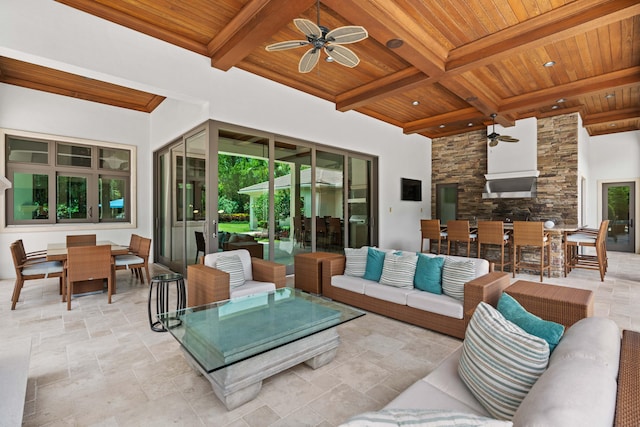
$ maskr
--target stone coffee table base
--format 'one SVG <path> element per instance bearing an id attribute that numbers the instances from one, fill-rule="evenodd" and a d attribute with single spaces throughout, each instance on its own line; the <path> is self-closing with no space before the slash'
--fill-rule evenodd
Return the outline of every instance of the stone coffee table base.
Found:
<path id="1" fill-rule="evenodd" d="M 216 396 L 222 401 L 228 410 L 234 409 L 254 399 L 260 392 L 263 380 L 278 373 L 304 362 L 312 368 L 316 369 L 329 363 L 334 359 L 340 340 L 336 327 L 333 327 L 242 361 L 216 371 L 208 373 L 181 347 L 189 364 L 208 379 Z"/>

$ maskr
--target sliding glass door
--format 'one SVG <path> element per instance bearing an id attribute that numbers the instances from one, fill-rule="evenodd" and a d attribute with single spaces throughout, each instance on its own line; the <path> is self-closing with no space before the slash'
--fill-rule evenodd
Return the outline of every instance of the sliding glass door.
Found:
<path id="1" fill-rule="evenodd" d="M 254 257 L 270 260 L 286 265 L 288 274 L 292 273 L 295 254 L 314 251 L 326 251 L 342 253 L 345 246 L 357 247 L 378 243 L 374 219 L 375 205 L 375 158 L 360 155 L 255 130 L 210 121 L 190 132 L 155 154 L 156 260 L 176 271 L 185 272 L 187 265 L 198 262 L 198 257 L 211 252 L 245 249 Z M 204 248 L 199 242 L 204 239 Z"/>

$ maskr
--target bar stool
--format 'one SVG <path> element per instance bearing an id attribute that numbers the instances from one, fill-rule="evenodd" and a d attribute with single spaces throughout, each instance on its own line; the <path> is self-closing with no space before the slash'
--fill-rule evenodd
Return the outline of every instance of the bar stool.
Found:
<path id="1" fill-rule="evenodd" d="M 564 237 L 564 256 L 565 260 L 564 269 L 565 278 L 573 268 L 579 268 L 599 270 L 601 279 L 603 282 L 607 267 L 606 239 L 608 228 L 609 220 L 603 220 L 597 231 L 590 229 L 580 229 L 574 232 L 565 232 Z M 587 255 L 579 253 L 579 247 L 594 247 L 597 255 Z"/>
<path id="2" fill-rule="evenodd" d="M 523 266 L 531 268 L 540 268 L 540 281 L 543 281 L 544 270 L 548 271 L 548 277 L 550 277 L 551 266 L 550 262 L 551 258 L 551 249 L 549 236 L 544 231 L 544 222 L 514 221 L 513 246 L 513 275 L 514 279 L 518 270 Z M 535 247 L 540 248 L 540 264 L 522 262 L 522 246 L 527 247 Z M 545 265 L 545 247 L 547 255 L 547 261 Z"/>
<path id="3" fill-rule="evenodd" d="M 432 244 L 433 241 L 437 241 L 437 254 L 440 255 L 442 241 L 447 239 L 448 233 L 441 230 L 440 221 L 439 219 L 421 219 L 421 244 L 420 251 L 424 253 L 423 246 L 425 239 L 428 239 L 430 247 L 429 250 L 432 252 L 433 245 Z"/>
<path id="4" fill-rule="evenodd" d="M 512 264 L 512 257 L 508 247 L 507 252 L 508 261 L 505 263 L 505 246 L 508 246 L 510 241 L 510 235 L 504 231 L 504 223 L 501 221 L 479 221 L 478 224 L 477 240 L 478 250 L 478 258 L 481 258 L 482 245 L 499 245 L 501 252 L 500 262 L 497 261 L 493 261 L 496 266 L 500 265 L 500 271 L 504 271 L 504 267 Z"/>
<path id="5" fill-rule="evenodd" d="M 470 232 L 469 220 L 451 220 L 447 222 L 447 243 L 448 255 L 451 255 L 451 242 L 456 242 L 456 254 L 457 252 L 457 246 L 459 242 L 466 243 L 467 245 L 467 251 L 466 256 L 469 257 L 471 252 L 471 242 L 475 242 L 478 234 Z"/>

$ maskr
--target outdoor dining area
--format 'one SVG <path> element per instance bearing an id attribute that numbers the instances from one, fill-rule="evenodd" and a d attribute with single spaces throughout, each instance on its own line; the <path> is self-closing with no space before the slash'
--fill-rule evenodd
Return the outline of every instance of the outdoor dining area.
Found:
<path id="1" fill-rule="evenodd" d="M 501 271 L 511 271 L 514 278 L 520 270 L 539 272 L 541 282 L 546 271 L 548 277 L 566 277 L 573 269 L 589 269 L 598 271 L 603 282 L 608 267 L 606 243 L 609 220 L 603 220 L 597 228 L 579 227 L 575 225 L 557 225 L 549 221 L 488 221 L 450 220 L 443 224 L 437 219 L 421 219 L 421 251 L 439 254 L 470 256 L 489 259 Z M 430 243 L 428 249 L 423 248 L 426 240 Z"/>
<path id="2" fill-rule="evenodd" d="M 73 296 L 90 293 L 104 292 L 106 286 L 108 304 L 112 303 L 112 295 L 116 293 L 116 271 L 121 270 L 129 270 L 141 284 L 151 281 L 148 262 L 152 240 L 132 233 L 128 246 L 108 241 L 96 241 L 96 234 L 81 234 L 79 235 L 66 235 L 66 242 L 49 243 L 46 249 L 26 252 L 22 239 L 17 240 L 10 245 L 16 278 L 13 292 L 11 309 L 15 310 L 25 281 L 48 278 L 58 278 L 61 301 L 66 302 L 67 310 L 71 310 Z"/>

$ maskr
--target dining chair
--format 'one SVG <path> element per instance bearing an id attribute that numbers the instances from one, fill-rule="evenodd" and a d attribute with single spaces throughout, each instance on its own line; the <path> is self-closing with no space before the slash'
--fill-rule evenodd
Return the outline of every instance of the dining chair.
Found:
<path id="1" fill-rule="evenodd" d="M 316 242 L 318 246 L 326 246 L 327 242 L 327 228 L 326 221 L 325 217 L 316 216 Z"/>
<path id="2" fill-rule="evenodd" d="M 342 233 L 342 226 L 341 219 L 337 217 L 330 217 L 327 222 L 327 229 L 329 244 L 333 246 L 337 246 L 341 247 L 343 246 Z"/>
<path id="3" fill-rule="evenodd" d="M 510 234 L 504 230 L 504 223 L 501 221 L 478 221 L 477 240 L 478 251 L 477 257 L 482 258 L 482 245 L 496 245 L 500 246 L 500 260 L 491 261 L 497 266 L 500 266 L 500 271 L 504 272 L 504 267 L 512 264 L 512 259 L 509 245 L 510 241 Z M 505 246 L 508 260 L 505 263 Z"/>
<path id="4" fill-rule="evenodd" d="M 67 310 L 71 310 L 71 297 L 73 293 L 74 282 L 100 280 L 107 280 L 108 303 L 111 304 L 113 287 L 112 284 L 113 269 L 111 251 L 111 245 L 98 245 L 94 246 L 70 247 L 67 252 L 66 271 L 66 294 Z"/>
<path id="5" fill-rule="evenodd" d="M 201 252 L 204 256 L 206 253 L 206 245 L 204 237 L 204 233 L 200 231 L 194 231 L 195 235 L 196 247 L 197 247 L 196 251 L 196 255 L 194 263 L 197 264 L 198 262 L 198 257 Z"/>
<path id="6" fill-rule="evenodd" d="M 437 247 L 436 253 L 440 255 L 442 242 L 447 240 L 448 235 L 447 231 L 443 231 L 441 228 L 440 221 L 439 219 L 420 219 L 421 229 L 421 244 L 420 251 L 424 253 L 423 247 L 425 238 L 429 240 L 429 249 L 432 253 L 433 246 L 432 242 L 436 241 L 437 243 L 436 249 Z"/>
<path id="7" fill-rule="evenodd" d="M 551 277 L 551 249 L 549 236 L 544 231 L 544 226 L 543 222 L 531 221 L 513 221 L 513 278 L 522 267 L 526 267 L 540 270 L 540 281 L 543 281 L 544 272 L 546 269 L 549 277 Z M 536 263 L 523 261 L 522 252 L 522 247 L 529 247 L 540 248 L 539 263 Z"/>
<path id="8" fill-rule="evenodd" d="M 10 249 L 14 265 L 16 278 L 13 292 L 11 310 L 15 310 L 16 305 L 19 299 L 25 281 L 29 280 L 50 278 L 59 277 L 59 286 L 62 291 L 63 285 L 64 270 L 62 262 L 58 261 L 47 261 L 43 258 L 29 259 L 24 251 L 23 245 L 21 241 L 17 241 L 10 244 Z"/>
<path id="9" fill-rule="evenodd" d="M 471 243 L 477 241 L 477 234 L 471 232 L 470 225 L 468 220 L 449 220 L 447 223 L 447 245 L 448 255 L 451 255 L 451 243 L 455 241 L 456 247 L 456 254 L 458 254 L 458 243 L 462 242 L 467 244 L 466 256 L 469 257 L 471 254 Z"/>
<path id="10" fill-rule="evenodd" d="M 67 248 L 71 247 L 82 246 L 96 246 L 96 234 L 87 234 L 85 235 L 66 235 L 66 244 Z"/>
<path id="11" fill-rule="evenodd" d="M 151 239 L 140 237 L 139 243 L 137 249 L 137 253 L 135 254 L 118 255 L 114 257 L 114 281 L 115 279 L 115 271 L 120 270 L 129 269 L 133 270 L 137 277 L 144 285 L 144 276 L 142 271 L 144 268 L 147 279 L 150 283 L 150 275 L 148 265 L 148 259 L 150 251 Z"/>
<path id="12" fill-rule="evenodd" d="M 565 278 L 572 269 L 577 268 L 599 270 L 601 281 L 604 281 L 605 274 L 608 266 L 606 246 L 606 242 L 609 220 L 603 220 L 597 230 L 581 228 L 573 232 L 564 232 L 564 255 L 565 259 L 564 268 L 564 272 Z M 596 255 L 580 253 L 580 248 L 594 247 Z"/>

